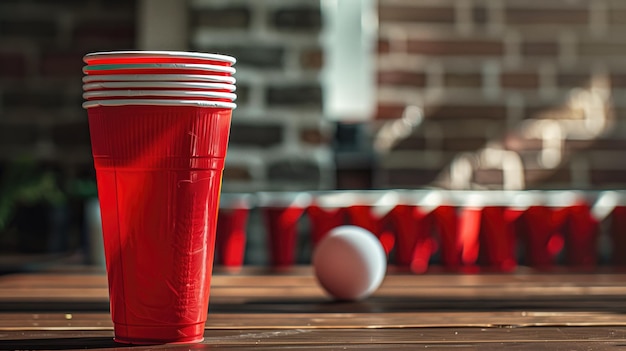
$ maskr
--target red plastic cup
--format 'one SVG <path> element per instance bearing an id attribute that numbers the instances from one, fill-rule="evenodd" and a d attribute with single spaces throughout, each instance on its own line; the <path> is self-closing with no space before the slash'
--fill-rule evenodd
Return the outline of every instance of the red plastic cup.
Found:
<path id="1" fill-rule="evenodd" d="M 147 63 L 190 63 L 207 64 L 227 66 L 231 66 L 236 62 L 235 58 L 230 56 L 217 54 L 192 52 L 170 51 L 110 51 L 108 52 L 100 52 L 90 53 L 84 56 L 83 61 L 88 64 L 92 65 L 101 64 Z"/>
<path id="2" fill-rule="evenodd" d="M 246 194 L 222 194 L 218 216 L 216 243 L 216 249 L 217 263 L 228 269 L 240 269 L 243 265 L 245 254 L 245 248 L 247 236 L 246 233 L 247 225 L 251 203 L 250 195 Z"/>
<path id="3" fill-rule="evenodd" d="M 197 75 L 191 74 L 113 74 L 107 75 L 96 75 L 84 76 L 82 79 L 83 83 L 110 82 L 135 82 L 139 81 L 180 82 L 205 82 L 231 84 L 236 84 L 236 79 L 231 76 L 216 75 L 198 74 Z"/>
<path id="4" fill-rule="evenodd" d="M 162 99 L 166 98 L 177 99 L 200 100 L 205 100 L 231 102 L 236 99 L 236 94 L 232 93 L 208 91 L 171 90 L 102 90 L 98 91 L 88 91 L 83 93 L 83 97 L 87 100 L 123 99 L 131 99 L 135 98 L 144 99 Z"/>
<path id="5" fill-rule="evenodd" d="M 146 75 L 155 74 L 204 74 L 220 76 L 232 76 L 236 71 L 234 67 L 201 64 L 169 63 L 141 64 L 130 64 L 114 64 L 88 65 L 83 67 L 83 73 L 90 75 L 108 75 L 131 74 L 142 74 Z"/>
<path id="6" fill-rule="evenodd" d="M 310 203 L 310 195 L 307 193 L 294 193 L 287 192 L 283 193 L 259 193 L 258 204 L 262 212 L 266 227 L 267 228 L 270 265 L 275 268 L 280 269 L 289 268 L 295 264 L 295 250 L 297 242 L 298 230 L 298 224 L 301 217 Z"/>
<path id="7" fill-rule="evenodd" d="M 207 313 L 214 252 L 215 233 L 222 175 L 228 142 L 232 109 L 232 104 L 179 102 L 166 100 L 150 102 L 109 100 L 85 102 L 88 112 L 91 140 L 101 211 L 111 310 L 116 342 L 135 344 L 190 343 L 202 341 Z"/>
<path id="8" fill-rule="evenodd" d="M 376 235 L 382 244 L 386 254 L 389 254 L 395 245 L 395 236 L 389 227 L 390 223 L 389 212 L 396 206 L 398 199 L 397 193 L 391 191 L 368 191 L 364 192 L 358 192 L 353 194 L 354 199 L 352 204 L 346 207 L 345 211 L 348 218 L 348 224 L 354 225 L 365 229 Z"/>
<path id="9" fill-rule="evenodd" d="M 206 82 L 183 82 L 161 81 L 131 81 L 129 82 L 96 82 L 83 84 L 83 91 L 96 91 L 119 90 L 180 90 L 203 91 L 228 92 L 232 92 L 236 90 L 236 86 L 234 84 L 230 84 Z"/>
<path id="10" fill-rule="evenodd" d="M 346 198 L 346 194 L 342 192 L 336 192 L 334 193 L 314 194 L 311 204 L 307 209 L 307 214 L 310 219 L 311 241 L 314 248 L 325 236 L 331 230 L 345 224 L 345 208 L 349 199 Z"/>

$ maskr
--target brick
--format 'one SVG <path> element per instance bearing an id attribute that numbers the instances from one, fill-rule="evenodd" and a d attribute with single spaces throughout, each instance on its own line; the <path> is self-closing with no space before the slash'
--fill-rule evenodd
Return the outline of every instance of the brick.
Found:
<path id="1" fill-rule="evenodd" d="M 626 55 L 626 44 L 622 42 L 582 42 L 579 46 L 579 54 L 582 56 L 602 57 L 607 56 L 622 56 Z"/>
<path id="2" fill-rule="evenodd" d="M 503 72 L 500 77 L 501 87 L 508 89 L 538 89 L 540 84 L 540 80 L 537 73 L 509 72 Z"/>
<path id="3" fill-rule="evenodd" d="M 322 97 L 321 86 L 316 85 L 301 84 L 303 85 L 289 85 L 268 87 L 267 92 L 267 104 L 272 107 L 283 106 L 291 106 L 312 107 L 321 108 L 322 104 Z"/>
<path id="4" fill-rule="evenodd" d="M 480 40 L 476 39 L 460 40 L 420 40 L 414 39 L 407 42 L 407 52 L 415 54 L 441 56 L 501 56 L 504 52 L 504 46 L 501 40 Z"/>
<path id="5" fill-rule="evenodd" d="M 28 19 L 22 18 L 18 19 L 4 18 L 0 20 L 0 31 L 3 37 L 7 37 L 30 38 L 43 41 L 49 40 L 53 38 L 57 35 L 57 26 L 53 19 Z"/>
<path id="6" fill-rule="evenodd" d="M 130 20 L 120 20 L 84 20 L 76 24 L 73 33 L 73 38 L 75 42 L 75 46 L 86 51 L 99 50 L 116 50 L 133 49 L 135 45 L 135 34 L 136 30 L 134 21 Z"/>
<path id="7" fill-rule="evenodd" d="M 287 182 L 310 183 L 319 183 L 321 177 L 319 167 L 313 160 L 299 159 L 280 159 L 280 160 L 273 162 L 268 165 L 268 178 L 274 182 L 279 182 L 283 181 Z"/>
<path id="8" fill-rule="evenodd" d="M 324 55 L 322 49 L 318 48 L 314 48 L 312 49 L 303 49 L 299 56 L 300 58 L 300 64 L 303 69 L 313 69 L 318 70 L 322 68 L 324 63 Z"/>
<path id="9" fill-rule="evenodd" d="M 304 128 L 299 132 L 300 142 L 305 144 L 316 145 L 323 145 L 328 144 L 331 140 L 330 135 L 319 128 Z"/>
<path id="10" fill-rule="evenodd" d="M 416 5 L 404 6 L 398 6 L 388 5 L 386 6 L 379 6 L 379 20 L 382 22 L 395 22 L 418 23 L 443 23 L 452 24 L 455 20 L 455 11 L 453 7 L 415 6 Z"/>
<path id="11" fill-rule="evenodd" d="M 396 119 L 402 117 L 403 112 L 406 106 L 403 105 L 395 104 L 379 103 L 375 115 L 376 119 Z"/>
<path id="12" fill-rule="evenodd" d="M 623 186 L 626 185 L 626 170 L 591 170 L 590 175 L 591 183 L 596 187 L 619 185 Z"/>
<path id="13" fill-rule="evenodd" d="M 616 137 L 610 138 L 605 138 L 589 140 L 566 140 L 566 147 L 577 150 L 591 149 L 598 150 L 606 150 L 621 151 L 626 150 L 626 139 L 620 139 Z"/>
<path id="14" fill-rule="evenodd" d="M 265 124 L 233 121 L 231 129 L 231 133 L 229 141 L 230 145 L 245 146 L 268 147 L 282 143 L 284 133 L 282 125 L 278 124 Z"/>
<path id="15" fill-rule="evenodd" d="M 425 109 L 425 117 L 433 121 L 437 120 L 456 119 L 485 119 L 502 120 L 506 118 L 506 107 L 499 105 L 443 105 L 439 106 L 427 106 Z"/>
<path id="16" fill-rule="evenodd" d="M 38 139 L 39 133 L 36 127 L 22 124 L 18 125 L 5 124 L 5 125 L 0 124 L 0 146 L 21 146 L 28 147 L 33 145 Z"/>
<path id="17" fill-rule="evenodd" d="M 78 146 L 90 146 L 90 138 L 88 122 L 86 118 L 85 119 L 69 123 L 56 124 L 51 127 L 51 134 L 52 140 L 55 145 L 68 147 L 69 146 L 73 147 Z"/>
<path id="18" fill-rule="evenodd" d="M 527 56 L 557 56 L 559 53 L 559 48 L 557 42 L 524 42 L 522 44 L 521 51 L 522 55 Z"/>
<path id="19" fill-rule="evenodd" d="M 444 86 L 450 88 L 482 88 L 482 75 L 478 73 L 452 73 L 448 72 L 444 74 L 443 81 Z"/>
<path id="20" fill-rule="evenodd" d="M 502 170 L 496 169 L 478 169 L 473 172 L 473 182 L 478 184 L 487 185 L 502 185 L 504 180 L 503 174 Z"/>
<path id="21" fill-rule="evenodd" d="M 75 10 L 79 8 L 84 7 L 89 3 L 83 0 L 55 0 L 53 5 L 49 0 L 30 0 L 29 2 L 39 7 L 47 6 L 50 7 L 51 5 L 55 8 L 59 8 L 61 7 L 66 8 L 70 8 L 71 10 Z M 22 0 L 18 0 L 18 2 L 25 2 Z"/>
<path id="22" fill-rule="evenodd" d="M 0 78 L 18 78 L 26 76 L 26 59 L 23 54 L 15 52 L 0 52 Z"/>
<path id="23" fill-rule="evenodd" d="M 380 54 L 390 53 L 390 44 L 389 40 L 383 39 L 379 39 L 377 43 L 377 52 Z"/>
<path id="24" fill-rule="evenodd" d="M 533 139 L 525 138 L 517 134 L 507 134 L 503 139 L 503 145 L 505 149 L 513 151 L 527 151 L 532 150 L 537 151 L 542 149 L 543 140 L 537 139 Z"/>
<path id="25" fill-rule="evenodd" d="M 467 138 L 447 138 L 443 140 L 442 149 L 445 151 L 468 151 L 477 150 L 485 146 L 487 142 L 487 138 L 473 137 L 469 137 Z"/>
<path id="26" fill-rule="evenodd" d="M 372 169 L 349 169 L 347 170 L 338 170 L 336 174 L 336 189 L 341 190 L 354 190 L 371 189 L 373 185 L 372 176 Z"/>
<path id="27" fill-rule="evenodd" d="M 555 105 L 541 106 L 534 106 L 526 108 L 524 115 L 529 118 L 542 119 L 558 119 L 562 120 L 573 119 L 583 119 L 583 111 L 579 109 L 573 109 L 566 107 L 560 106 L 555 103 Z"/>
<path id="28" fill-rule="evenodd" d="M 40 73 L 45 76 L 75 76 L 79 77 L 83 75 L 82 68 L 84 65 L 82 58 L 85 54 L 84 52 L 55 50 L 45 52 L 42 54 L 40 62 Z"/>
<path id="29" fill-rule="evenodd" d="M 410 72 L 399 70 L 393 71 L 379 71 L 377 75 L 378 85 L 380 86 L 389 85 L 407 87 L 425 87 L 426 83 L 426 76 L 424 72 Z"/>
<path id="30" fill-rule="evenodd" d="M 197 51 L 225 54 L 236 57 L 237 61 L 235 66 L 239 67 L 268 68 L 278 69 L 283 67 L 284 63 L 284 47 L 277 45 L 261 45 L 249 44 L 251 45 L 231 46 L 215 46 L 196 48 Z"/>
<path id="31" fill-rule="evenodd" d="M 250 24 L 251 14 L 250 9 L 244 6 L 239 7 L 215 8 L 210 9 L 191 11 L 191 19 L 192 27 L 203 27 L 228 29 L 239 28 L 248 28 Z"/>
<path id="32" fill-rule="evenodd" d="M 385 169 L 380 171 L 381 173 L 382 179 L 385 179 L 385 186 L 396 187 L 421 187 L 430 185 L 434 181 L 436 180 L 441 170 L 425 169 Z"/>
<path id="33" fill-rule="evenodd" d="M 99 7 L 104 10 L 126 10 L 132 12 L 136 11 L 137 7 L 137 1 L 120 0 L 99 0 Z M 62 0 L 65 1 L 71 2 L 75 2 L 78 0 Z M 82 3 L 86 3 L 83 0 Z"/>
<path id="34" fill-rule="evenodd" d="M 608 13 L 608 19 L 609 25 L 622 25 L 626 24 L 626 10 L 620 9 L 611 9 Z"/>
<path id="35" fill-rule="evenodd" d="M 476 5 L 472 10 L 472 15 L 474 23 L 480 25 L 484 25 L 488 23 L 489 17 L 487 8 L 483 5 Z"/>
<path id="36" fill-rule="evenodd" d="M 226 165 L 223 172 L 223 182 L 234 181 L 249 181 L 254 179 L 247 168 L 238 166 Z"/>
<path id="37" fill-rule="evenodd" d="M 401 140 L 395 145 L 394 150 L 425 150 L 427 146 L 427 142 L 426 138 L 422 135 L 415 135 L 415 134 Z"/>
<path id="38" fill-rule="evenodd" d="M 320 30 L 321 26 L 321 13 L 319 7 L 296 7 L 294 8 L 285 8 L 274 11 L 271 15 L 271 23 L 276 29 L 286 31 L 296 30 L 297 31 L 312 31 L 316 32 Z"/>
<path id="39" fill-rule="evenodd" d="M 626 87 L 626 74 L 618 73 L 611 73 L 610 77 L 611 87 L 614 88 L 622 88 Z"/>
<path id="40" fill-rule="evenodd" d="M 2 100 L 3 104 L 6 109 L 15 108 L 39 108 L 54 109 L 68 106 L 72 102 L 66 96 L 64 92 L 60 90 L 48 89 L 43 89 L 33 90 L 17 87 L 16 88 L 5 91 Z M 83 98 L 79 95 L 74 102 L 76 106 L 80 106 L 80 102 Z"/>
<path id="41" fill-rule="evenodd" d="M 588 23 L 589 19 L 589 11 L 585 8 L 565 8 L 561 7 L 549 8 L 526 8 L 508 7 L 505 13 L 506 23 L 512 25 L 584 25 Z"/>
<path id="42" fill-rule="evenodd" d="M 555 169 L 527 169 L 524 171 L 524 175 L 527 188 L 549 188 L 553 186 L 549 184 L 555 184 L 566 185 L 572 182 L 570 170 L 567 166 Z"/>
<path id="43" fill-rule="evenodd" d="M 558 87 L 567 88 L 585 87 L 589 85 L 590 81 L 590 74 L 586 73 L 561 73 L 556 75 L 556 83 Z M 626 86 L 626 75 L 623 82 Z M 610 79 L 613 81 L 613 74 Z"/>

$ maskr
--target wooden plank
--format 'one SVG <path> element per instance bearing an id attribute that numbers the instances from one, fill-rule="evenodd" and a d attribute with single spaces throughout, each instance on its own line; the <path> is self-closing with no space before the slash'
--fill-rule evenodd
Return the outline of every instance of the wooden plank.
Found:
<path id="1" fill-rule="evenodd" d="M 626 326 L 626 321 L 621 313 L 596 312 L 520 311 L 504 311 L 486 312 L 445 312 L 433 313 L 429 312 L 367 313 L 239 313 L 210 313 L 206 325 L 207 329 L 218 330 L 271 329 L 275 330 L 288 329 L 391 329 L 414 328 L 448 328 L 479 327 L 486 328 L 553 327 Z M 0 313 L 0 331 L 32 330 L 112 330 L 112 323 L 109 313 Z"/>

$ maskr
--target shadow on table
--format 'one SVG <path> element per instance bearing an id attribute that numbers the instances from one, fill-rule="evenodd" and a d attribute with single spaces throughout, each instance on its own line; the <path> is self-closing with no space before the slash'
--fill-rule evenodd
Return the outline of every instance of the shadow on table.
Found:
<path id="1" fill-rule="evenodd" d="M 121 348 L 126 345 L 116 343 L 110 336 L 104 337 L 73 337 L 51 338 L 42 338 L 28 339 L 26 334 L 24 339 L 14 340 L 0 340 L 0 350 L 62 350 L 85 349 L 110 348 Z M 23 333 L 27 334 L 28 332 Z"/>

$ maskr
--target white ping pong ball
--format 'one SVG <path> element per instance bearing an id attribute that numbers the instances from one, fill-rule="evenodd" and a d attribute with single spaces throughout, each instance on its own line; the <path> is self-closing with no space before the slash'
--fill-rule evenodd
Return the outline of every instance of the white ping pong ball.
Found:
<path id="1" fill-rule="evenodd" d="M 387 265 L 387 258 L 383 247 L 378 238 L 370 232 L 360 227 L 354 226 L 341 226 L 333 229 L 317 244 L 313 252 L 312 261 L 315 276 L 322 288 L 336 299 L 354 301 L 366 298 L 378 289 L 385 276 Z"/>

